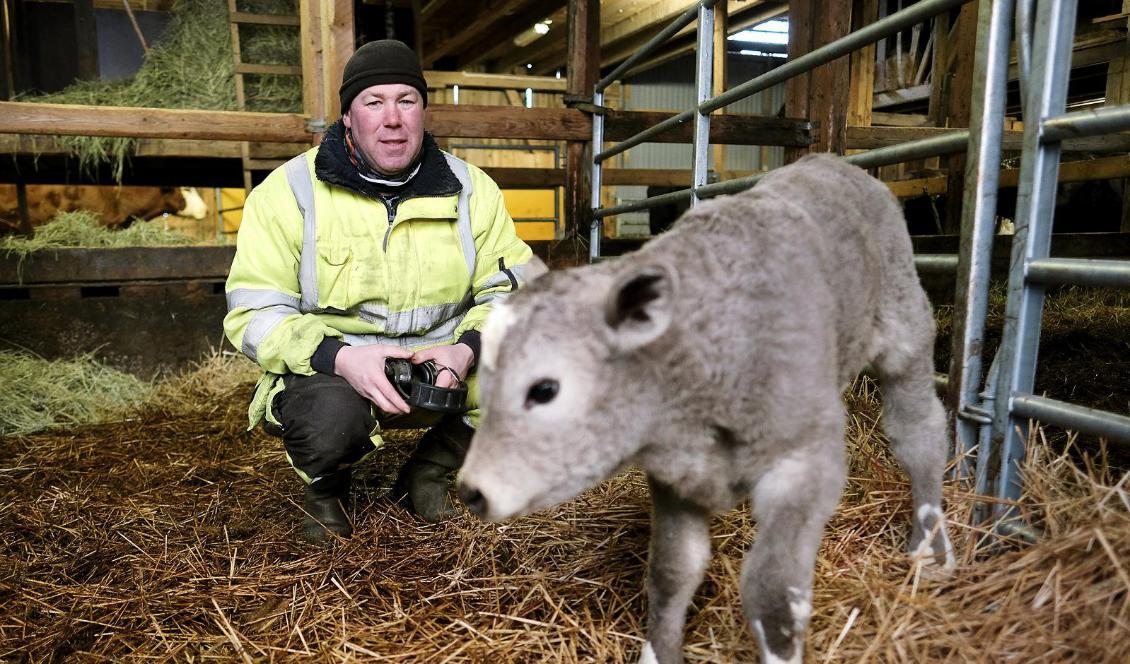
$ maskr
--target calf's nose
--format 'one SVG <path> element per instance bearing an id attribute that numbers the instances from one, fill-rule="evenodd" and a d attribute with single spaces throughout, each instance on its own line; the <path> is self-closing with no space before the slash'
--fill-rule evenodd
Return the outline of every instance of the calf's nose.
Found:
<path id="1" fill-rule="evenodd" d="M 487 500 L 481 491 L 467 484 L 460 482 L 457 488 L 457 494 L 471 512 L 480 518 L 483 518 L 487 512 Z"/>

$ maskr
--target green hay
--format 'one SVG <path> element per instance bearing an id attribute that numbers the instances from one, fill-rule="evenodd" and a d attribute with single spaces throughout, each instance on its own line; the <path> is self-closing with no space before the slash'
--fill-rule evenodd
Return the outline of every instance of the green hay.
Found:
<path id="1" fill-rule="evenodd" d="M 50 361 L 23 351 L 0 351 L 0 393 L 5 395 L 0 411 L 0 435 L 22 435 L 49 428 L 103 422 L 118 417 L 140 406 L 150 392 L 150 386 L 138 378 L 105 366 L 88 354 L 70 360 Z"/>
<path id="2" fill-rule="evenodd" d="M 146 221 L 138 220 L 125 229 L 115 230 L 99 224 L 95 214 L 86 211 L 60 212 L 48 223 L 36 228 L 32 237 L 12 236 L 0 237 L 0 250 L 8 255 L 15 254 L 22 257 L 37 251 L 71 247 L 103 248 L 112 247 L 155 246 L 175 246 L 199 243 L 194 239 L 178 232 L 166 229 L 161 220 Z"/>
<path id="3" fill-rule="evenodd" d="M 223 0 L 178 0 L 165 36 L 151 47 L 140 69 L 132 78 L 122 81 L 78 81 L 62 91 L 45 95 L 22 97 L 20 101 L 64 104 L 214 110 L 237 110 L 227 3 Z M 300 64 L 299 33 L 298 28 L 274 26 L 242 26 L 241 31 L 241 49 L 245 63 Z M 66 136 L 57 141 L 79 161 L 80 171 L 93 177 L 99 167 L 110 166 L 114 181 L 121 183 L 125 163 L 135 148 L 135 139 L 85 136 Z M 302 85 L 299 77 L 281 76 L 248 76 L 247 110 L 270 112 L 300 112 L 302 108 Z M 240 4 L 240 10 L 257 13 L 296 14 L 295 3 L 288 0 L 257 0 Z"/>

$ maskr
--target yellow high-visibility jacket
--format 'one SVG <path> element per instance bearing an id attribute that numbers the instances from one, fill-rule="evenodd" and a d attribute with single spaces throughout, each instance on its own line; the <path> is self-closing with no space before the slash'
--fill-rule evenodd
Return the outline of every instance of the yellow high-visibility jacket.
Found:
<path id="1" fill-rule="evenodd" d="M 314 374 L 311 357 L 328 336 L 352 345 L 379 343 L 396 344 L 414 350 L 458 341 L 466 332 L 480 330 L 491 305 L 519 287 L 532 250 L 518 237 L 497 185 L 481 170 L 439 150 L 429 135 L 425 139 L 425 166 L 443 176 L 438 196 L 424 190 L 390 204 L 347 187 L 322 181 L 315 173 L 316 147 L 272 172 L 247 198 L 234 261 L 226 285 L 229 311 L 223 323 L 229 342 L 265 369 L 249 413 L 251 427 L 259 422 L 282 374 Z"/>

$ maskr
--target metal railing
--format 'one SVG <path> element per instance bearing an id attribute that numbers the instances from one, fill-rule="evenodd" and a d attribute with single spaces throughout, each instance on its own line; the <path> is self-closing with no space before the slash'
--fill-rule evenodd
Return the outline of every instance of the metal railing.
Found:
<path id="1" fill-rule="evenodd" d="M 689 199 L 693 205 L 702 199 L 746 189 L 757 181 L 758 175 L 706 185 L 707 175 L 710 113 L 760 92 L 963 4 L 972 0 L 923 0 L 773 69 L 715 97 L 708 98 L 715 54 L 712 36 L 714 6 L 718 0 L 702 0 L 681 15 L 625 62 L 595 85 L 594 104 L 599 107 L 604 103 L 604 90 L 633 65 L 644 59 L 698 16 L 698 42 L 696 74 L 697 105 L 605 149 L 603 144 L 604 118 L 598 114 L 593 117 L 592 205 L 594 218 L 590 232 L 590 260 L 599 260 L 603 218 Z M 602 209 L 600 195 L 602 162 L 693 119 L 695 121 L 693 162 L 695 167 L 690 188 Z M 966 132 L 957 132 L 854 155 L 849 160 L 869 167 L 965 151 L 968 140 Z"/>
<path id="2" fill-rule="evenodd" d="M 983 503 L 978 511 L 981 518 L 994 518 L 1000 535 L 1031 537 L 1032 530 L 1019 522 L 1011 508 L 1022 491 L 1019 476 L 1031 419 L 1120 442 L 1130 442 L 1130 417 L 1075 405 L 1032 394 L 1045 286 L 1054 285 L 1130 288 L 1130 261 L 1052 258 L 1048 256 L 1061 141 L 1130 129 L 1130 105 L 1066 114 L 1066 100 L 1077 0 L 1029 0 L 979 0 L 970 128 L 846 156 L 843 160 L 868 168 L 954 153 L 967 153 L 959 254 L 955 255 L 919 255 L 914 258 L 919 273 L 957 272 L 953 352 L 949 374 L 936 374 L 938 388 L 947 390 L 955 416 L 957 476 L 970 477 L 969 458 L 977 459 L 972 476 L 976 493 L 999 499 L 991 510 Z M 689 199 L 694 206 L 701 199 L 738 192 L 755 184 L 764 174 L 707 184 L 707 154 L 710 113 L 969 1 L 965 0 L 924 0 L 712 98 L 707 98 L 713 66 L 713 1 L 705 0 L 692 7 L 595 87 L 596 105 L 603 105 L 603 89 L 698 16 L 697 106 L 606 149 L 603 144 L 603 117 L 596 115 L 593 124 L 593 215 L 589 258 L 599 260 L 603 218 Z M 984 381 L 982 358 L 1000 170 L 1010 48 L 1015 26 L 1025 129 L 1003 340 Z M 601 162 L 694 118 L 694 176 L 690 188 L 602 209 L 600 194 Z"/>

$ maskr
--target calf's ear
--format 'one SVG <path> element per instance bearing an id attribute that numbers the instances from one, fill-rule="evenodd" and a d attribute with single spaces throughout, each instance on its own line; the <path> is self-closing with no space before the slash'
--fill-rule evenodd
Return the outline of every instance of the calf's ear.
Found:
<path id="1" fill-rule="evenodd" d="M 604 321 L 608 335 L 614 348 L 622 352 L 628 352 L 645 346 L 661 338 L 671 325 L 674 314 L 674 299 L 678 284 L 677 274 L 666 265 L 652 264 L 632 268 L 617 278 L 607 293 L 604 305 Z"/>

